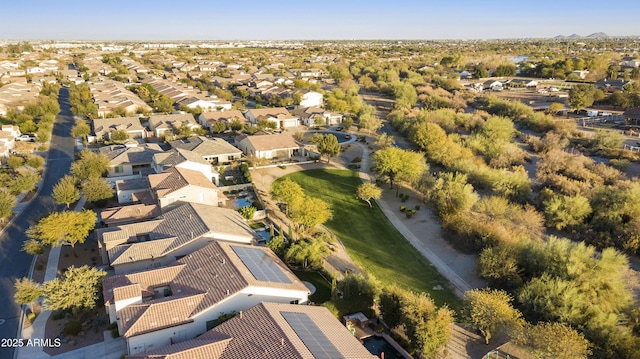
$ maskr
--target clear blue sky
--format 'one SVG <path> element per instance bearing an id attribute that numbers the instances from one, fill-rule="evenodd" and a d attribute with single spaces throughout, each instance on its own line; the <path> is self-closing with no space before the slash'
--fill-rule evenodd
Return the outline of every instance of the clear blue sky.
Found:
<path id="1" fill-rule="evenodd" d="M 169 1 L 165 0 L 83 0 L 5 0 L 0 8 L 0 39 L 107 40 L 202 40 L 341 39 L 483 39 L 529 37 L 551 37 L 576 33 L 585 36 L 596 31 L 619 36 L 640 35 L 640 25 L 637 21 L 640 5 L 638 0 L 599 1 L 589 0 L 541 0 L 537 1 L 515 0 L 508 1 L 434 0 L 322 0 L 314 1 L 256 0 L 234 1 L 196 0 Z"/>

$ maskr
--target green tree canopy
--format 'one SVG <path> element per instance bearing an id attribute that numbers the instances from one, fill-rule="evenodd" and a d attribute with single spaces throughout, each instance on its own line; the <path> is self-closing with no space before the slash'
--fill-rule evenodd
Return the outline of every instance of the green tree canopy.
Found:
<path id="1" fill-rule="evenodd" d="M 26 233 L 31 238 L 39 240 L 46 245 L 57 246 L 68 244 L 74 248 L 76 243 L 84 243 L 90 231 L 94 229 L 97 219 L 95 212 L 88 210 L 84 210 L 80 212 L 69 211 L 55 212 L 43 218 L 36 224 L 31 226 Z"/>
<path id="2" fill-rule="evenodd" d="M 475 289 L 465 293 L 464 301 L 467 320 L 477 328 L 482 334 L 487 345 L 493 335 L 499 332 L 506 331 L 513 331 L 522 325 L 522 316 L 520 312 L 511 305 L 512 297 L 504 291 L 487 289 Z"/>
<path id="3" fill-rule="evenodd" d="M 286 261 L 302 264 L 304 268 L 319 269 L 322 267 L 322 260 L 330 254 L 330 251 L 326 243 L 321 239 L 301 239 L 291 244 L 284 257 Z"/>
<path id="4" fill-rule="evenodd" d="M 122 129 L 111 132 L 110 137 L 111 140 L 116 143 L 123 143 L 129 139 L 129 134 L 126 130 Z"/>
<path id="5" fill-rule="evenodd" d="M 380 198 L 382 194 L 382 190 L 374 183 L 367 182 L 357 187 L 356 194 L 357 198 L 367 202 L 370 207 L 372 207 L 371 200 L 376 200 Z"/>
<path id="6" fill-rule="evenodd" d="M 294 221 L 306 229 L 308 229 L 324 223 L 328 220 L 332 218 L 332 212 L 329 204 L 321 199 L 313 197 L 306 197 L 301 201 L 295 201 L 291 207 L 290 217 Z"/>
<path id="7" fill-rule="evenodd" d="M 409 338 L 411 345 L 425 356 L 431 357 L 438 353 L 446 346 L 450 339 L 451 333 L 451 327 L 454 321 L 453 316 L 453 312 L 446 307 L 437 308 L 432 299 L 424 293 L 407 296 L 403 302 L 403 312 L 405 332 Z"/>
<path id="8" fill-rule="evenodd" d="M 415 152 L 400 149 L 396 147 L 388 147 L 374 153 L 372 157 L 376 172 L 379 174 L 388 176 L 391 184 L 391 189 L 396 181 L 411 183 L 418 179 L 428 168 L 422 154 Z"/>
<path id="9" fill-rule="evenodd" d="M 101 177 L 105 172 L 106 174 L 109 164 L 109 160 L 104 154 L 100 154 L 89 150 L 84 150 L 79 153 L 78 159 L 71 164 L 71 173 L 80 180 L 85 180 L 92 177 Z"/>
<path id="10" fill-rule="evenodd" d="M 98 296 L 98 292 L 101 281 L 108 273 L 86 265 L 77 268 L 72 266 L 67 269 L 62 278 L 58 278 L 48 281 L 43 284 L 44 305 L 47 310 L 59 310 L 72 309 L 75 317 L 80 310 L 91 309 L 95 307 Z"/>
<path id="11" fill-rule="evenodd" d="M 90 128 L 88 124 L 83 120 L 79 120 L 72 128 L 71 130 L 71 134 L 72 136 L 77 138 L 78 137 L 86 138 L 90 133 Z"/>
<path id="12" fill-rule="evenodd" d="M 290 179 L 286 178 L 283 180 L 277 181 L 272 184 L 271 190 L 272 196 L 276 199 L 281 201 L 287 204 L 287 214 L 289 214 L 291 207 L 296 203 L 303 200 L 305 195 L 303 190 L 301 186 L 297 183 Z"/>
<path id="13" fill-rule="evenodd" d="M 5 218 L 13 214 L 13 208 L 16 202 L 16 196 L 4 190 L 0 190 L 0 221 L 4 221 Z"/>
<path id="14" fill-rule="evenodd" d="M 22 305 L 29 305 L 32 313 L 33 313 L 33 303 L 37 301 L 39 297 L 41 297 L 43 293 L 43 290 L 41 285 L 35 282 L 30 279 L 26 277 L 15 281 L 14 288 L 15 286 L 14 300 L 17 304 Z"/>
<path id="15" fill-rule="evenodd" d="M 394 285 L 385 287 L 380 293 L 378 305 L 384 321 L 390 328 L 395 328 L 404 323 L 402 304 L 406 297 L 409 293 L 402 289 Z"/>
<path id="16" fill-rule="evenodd" d="M 88 202 L 96 202 L 112 198 L 114 195 L 114 191 L 109 182 L 105 179 L 101 177 L 90 177 L 82 182 L 81 185 L 82 194 Z"/>
<path id="17" fill-rule="evenodd" d="M 580 84 L 572 88 L 569 92 L 569 102 L 572 108 L 577 109 L 582 109 L 588 107 L 592 105 L 595 99 L 596 93 L 595 95 L 596 89 L 593 85 Z"/>
<path id="18" fill-rule="evenodd" d="M 331 162 L 330 161 L 331 157 L 337 156 L 340 152 L 341 147 L 338 141 L 336 136 L 332 134 L 327 134 L 322 136 L 316 144 L 319 152 L 321 156 L 323 155 L 327 156 L 327 163 Z"/>
<path id="19" fill-rule="evenodd" d="M 80 191 L 77 187 L 77 180 L 73 177 L 68 175 L 64 175 L 54 187 L 52 192 L 52 196 L 55 202 L 59 204 L 66 204 L 67 208 L 69 208 L 70 204 L 79 200 L 80 198 Z"/>
<path id="20" fill-rule="evenodd" d="M 590 343 L 582 334 L 564 323 L 552 322 L 541 322 L 535 325 L 528 325 L 525 330 L 522 336 L 515 342 L 529 349 L 535 359 L 555 359 L 559 358 L 568 359 L 585 359 L 591 354 Z"/>
<path id="21" fill-rule="evenodd" d="M 441 173 L 434 185 L 429 191 L 429 196 L 435 203 L 441 216 L 452 214 L 459 214 L 469 212 L 473 206 L 478 200 L 479 197 L 471 184 L 467 183 L 467 175 L 460 173 L 452 173 Z"/>

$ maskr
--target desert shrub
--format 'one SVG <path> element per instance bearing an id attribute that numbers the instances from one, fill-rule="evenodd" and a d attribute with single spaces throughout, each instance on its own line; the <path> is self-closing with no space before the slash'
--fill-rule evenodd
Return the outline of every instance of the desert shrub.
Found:
<path id="1" fill-rule="evenodd" d="M 77 336 L 82 330 L 82 326 L 81 322 L 77 321 L 70 321 L 66 323 L 65 322 L 63 330 L 66 335 L 75 336 Z"/>

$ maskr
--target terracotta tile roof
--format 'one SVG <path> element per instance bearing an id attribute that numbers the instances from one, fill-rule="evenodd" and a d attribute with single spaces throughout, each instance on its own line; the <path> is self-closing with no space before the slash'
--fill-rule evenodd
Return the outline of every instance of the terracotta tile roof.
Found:
<path id="1" fill-rule="evenodd" d="M 131 221 L 139 221 L 152 218 L 160 215 L 160 209 L 158 205 L 136 204 L 133 205 L 109 208 L 105 209 L 100 212 L 100 217 L 105 224 L 110 225 Z"/>
<path id="2" fill-rule="evenodd" d="M 168 249 L 176 240 L 175 236 L 170 238 L 162 239 L 151 241 L 127 244 L 118 245 L 108 250 L 108 255 L 110 263 L 112 266 L 159 258 L 170 252 Z"/>
<path id="3" fill-rule="evenodd" d="M 241 154 L 240 150 L 221 138 L 207 138 L 203 136 L 198 136 L 181 140 L 171 141 L 170 144 L 173 148 L 187 150 L 203 157 L 208 156 L 213 156 L 229 154 Z"/>
<path id="4" fill-rule="evenodd" d="M 127 356 L 128 359 L 203 359 L 201 358 L 214 359 L 219 358 L 224 352 L 231 340 L 231 338 L 222 336 L 218 340 L 214 341 L 210 339 L 203 340 L 198 338 L 191 340 L 175 344 L 155 350 L 146 352 L 145 354 L 131 355 Z"/>
<path id="5" fill-rule="evenodd" d="M 157 144 L 145 144 L 145 145 L 133 147 L 126 147 L 121 145 L 104 147 L 100 149 L 100 153 L 106 155 L 110 162 L 110 166 L 114 166 L 124 164 L 151 164 L 153 156 L 158 153 L 165 153 Z"/>
<path id="6" fill-rule="evenodd" d="M 143 290 L 148 292 L 153 291 L 152 288 L 164 285 L 167 285 L 173 281 L 178 273 L 185 267 L 185 264 L 176 264 L 170 266 L 152 270 L 124 275 L 119 275 L 105 278 L 103 282 L 103 291 L 104 299 L 106 304 L 113 304 L 113 299 L 118 300 L 126 298 L 117 296 L 117 290 L 122 287 L 129 287 L 135 285 L 138 289 L 137 295 L 141 294 Z"/>
<path id="7" fill-rule="evenodd" d="M 274 359 L 317 359 L 301 338 L 302 334 L 297 332 L 286 320 L 282 313 L 300 313 L 308 317 L 312 324 L 316 326 L 326 341 L 335 348 L 339 356 L 330 359 L 344 358 L 349 359 L 373 359 L 378 358 L 369 352 L 327 309 L 323 307 L 270 303 L 261 303 L 200 336 L 196 339 L 182 343 L 167 346 L 147 353 L 128 357 L 137 359 L 174 358 L 188 359 L 195 358 L 187 355 L 199 344 L 203 343 L 199 354 L 201 358 L 216 359 L 251 359 L 255 358 Z M 228 343 L 221 354 L 220 347 L 208 346 L 215 343 Z M 184 356 L 176 356 L 184 352 Z"/>
<path id="8" fill-rule="evenodd" d="M 158 198 L 162 198 L 168 194 L 185 187 L 190 186 L 194 186 L 216 190 L 217 186 L 204 176 L 201 172 L 177 167 L 172 167 L 158 174 L 152 174 L 147 177 L 152 190 L 156 192 Z"/>
<path id="9" fill-rule="evenodd" d="M 110 118 L 104 119 L 98 118 L 93 120 L 94 133 L 97 137 L 101 137 L 110 132 L 122 129 L 126 130 L 127 132 L 136 131 L 144 131 L 144 127 L 142 126 L 138 117 L 124 117 L 122 118 Z"/>
<path id="10" fill-rule="evenodd" d="M 279 134 L 261 135 L 248 136 L 245 140 L 249 142 L 256 151 L 264 151 L 280 149 L 296 149 L 301 147 L 301 144 L 297 142 L 291 134 L 287 133 L 283 133 Z"/>
<path id="11" fill-rule="evenodd" d="M 186 113 L 188 114 L 180 114 L 158 115 L 151 115 L 149 118 L 149 124 L 152 129 L 172 129 L 180 126 L 186 124 L 192 126 L 199 126 L 192 114 Z"/>
<path id="12" fill-rule="evenodd" d="M 110 304 L 121 295 L 123 299 L 137 296 L 135 290 L 141 295 L 143 290 L 152 291 L 154 287 L 167 285 L 171 288 L 172 296 L 150 300 L 142 303 L 125 307 L 119 313 L 125 338 L 147 332 L 191 321 L 191 317 L 208 309 L 227 298 L 250 286 L 308 292 L 306 286 L 267 248 L 231 244 L 219 241 L 215 241 L 205 247 L 177 261 L 177 266 L 111 277 L 104 280 L 103 289 L 106 304 Z M 273 261 L 291 279 L 291 283 L 282 283 L 256 280 L 231 247 L 235 246 L 255 248 L 267 254 L 265 261 Z M 122 285 L 125 289 L 119 290 Z"/>
<path id="13" fill-rule="evenodd" d="M 268 117 L 278 117 L 278 115 L 283 115 L 287 117 L 285 118 L 291 118 L 293 117 L 286 108 L 282 107 L 278 107 L 276 108 L 270 108 L 254 109 L 250 109 L 249 112 L 256 118 L 263 116 Z"/>
<path id="14" fill-rule="evenodd" d="M 210 166 L 211 164 L 205 160 L 200 156 L 192 152 L 182 149 L 175 149 L 161 153 L 154 154 L 154 158 L 156 163 L 158 164 L 164 169 L 175 166 L 181 163 L 189 161 L 201 164 L 205 164 Z"/>
<path id="15" fill-rule="evenodd" d="M 245 238 L 249 241 L 254 237 L 255 233 L 235 210 L 210 206 L 196 203 L 185 203 L 171 209 L 154 220 L 105 228 L 97 229 L 96 234 L 99 241 L 107 246 L 111 264 L 121 264 L 165 256 L 186 244 L 198 239 L 205 234 L 213 239 L 218 238 L 227 238 L 231 236 Z M 142 235 L 149 237 L 141 242 L 138 237 Z"/>
<path id="16" fill-rule="evenodd" d="M 242 113 L 237 110 L 232 110 L 228 111 L 219 111 L 205 112 L 200 115 L 209 123 L 220 121 L 231 122 L 235 118 L 243 122 L 247 121 L 246 120 Z"/>

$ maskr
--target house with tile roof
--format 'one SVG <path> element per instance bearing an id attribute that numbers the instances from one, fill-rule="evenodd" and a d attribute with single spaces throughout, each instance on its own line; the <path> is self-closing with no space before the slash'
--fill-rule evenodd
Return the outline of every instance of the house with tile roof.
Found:
<path id="1" fill-rule="evenodd" d="M 110 320 L 117 322 L 120 335 L 126 339 L 129 354 L 137 354 L 190 340 L 212 328 L 221 314 L 233 311 L 246 311 L 262 302 L 305 304 L 308 300 L 309 290 L 269 248 L 214 241 L 206 246 L 189 254 L 167 267 L 106 278 L 103 283 L 103 293 Z M 256 322 L 254 330 L 263 327 Z"/>
<path id="2" fill-rule="evenodd" d="M 11 153 L 15 146 L 15 139 L 21 135 L 21 133 L 18 126 L 12 125 L 2 125 L 0 131 L 0 157 L 8 157 Z"/>
<path id="3" fill-rule="evenodd" d="M 323 94 L 320 93 L 315 91 L 303 91 L 302 94 L 301 100 L 299 106 L 302 107 L 321 107 L 323 104 Z"/>
<path id="4" fill-rule="evenodd" d="M 333 113 L 324 109 L 317 107 L 300 107 L 296 109 L 291 111 L 292 115 L 298 116 L 301 123 L 307 126 L 314 126 L 317 124 L 317 120 L 323 124 L 330 125 L 337 125 L 341 123 L 343 116 L 337 113 Z"/>
<path id="5" fill-rule="evenodd" d="M 219 122 L 224 122 L 228 126 L 232 121 L 237 120 L 244 124 L 249 124 L 249 122 L 240 111 L 236 110 L 231 110 L 229 111 L 222 111 L 204 112 L 198 116 L 198 120 L 200 124 L 211 132 L 212 127 L 214 123 Z"/>
<path id="6" fill-rule="evenodd" d="M 151 193 L 149 183 L 147 176 L 139 177 L 129 178 L 117 180 L 113 182 L 115 185 L 116 195 L 119 204 L 125 204 L 135 202 L 137 202 L 137 198 L 141 192 L 146 192 Z"/>
<path id="7" fill-rule="evenodd" d="M 174 134 L 174 130 L 181 128 L 182 126 L 186 126 L 194 130 L 200 127 L 191 113 L 187 113 L 185 114 L 178 114 L 160 115 L 156 114 L 149 117 L 149 126 L 156 137 L 160 137 L 166 134 Z"/>
<path id="8" fill-rule="evenodd" d="M 350 333 L 326 308 L 317 306 L 305 306 L 288 304 L 263 302 L 208 331 L 197 338 L 141 353 L 128 356 L 127 359 L 187 359 L 191 358 L 230 359 L 262 358 L 267 359 L 339 358 L 350 359 L 373 359 L 378 358 L 366 349 L 355 336 Z"/>
<path id="9" fill-rule="evenodd" d="M 122 118 L 107 118 L 103 119 L 99 118 L 93 120 L 93 132 L 98 139 L 110 139 L 112 133 L 119 130 L 125 130 L 131 139 L 140 138 L 146 138 L 146 129 L 142 126 L 138 117 L 124 117 Z"/>
<path id="10" fill-rule="evenodd" d="M 218 187 L 212 183 L 212 181 L 204 176 L 201 172 L 181 167 L 172 167 L 160 173 L 148 175 L 148 180 L 151 190 L 158 203 L 160 208 L 164 208 L 178 201 L 205 204 L 213 206 L 219 206 L 224 205 L 226 198 L 222 193 L 219 193 Z"/>
<path id="11" fill-rule="evenodd" d="M 127 145 L 116 145 L 103 147 L 99 149 L 100 153 L 105 155 L 109 160 L 109 166 L 107 174 L 107 180 L 114 182 L 118 180 L 130 178 L 139 178 L 153 172 L 152 166 L 153 156 L 165 152 L 158 144 L 138 144 L 134 142 L 127 142 Z"/>
<path id="12" fill-rule="evenodd" d="M 219 174 L 210 163 L 196 153 L 184 149 L 179 148 L 160 153 L 154 154 L 152 161 L 152 167 L 156 173 L 160 173 L 169 168 L 174 167 L 179 167 L 199 171 L 206 177 L 210 179 L 217 185 L 219 185 Z"/>
<path id="13" fill-rule="evenodd" d="M 189 108 L 194 109 L 200 107 L 201 110 L 206 111 L 218 111 L 231 110 L 233 105 L 230 102 L 221 100 L 215 96 L 211 96 L 203 98 L 198 97 L 194 96 L 187 96 L 177 101 L 177 105 L 181 106 L 185 106 Z"/>
<path id="14" fill-rule="evenodd" d="M 209 138 L 202 136 L 197 136 L 174 141 L 170 141 L 169 144 L 176 149 L 182 149 L 193 152 L 215 166 L 219 164 L 227 164 L 232 161 L 240 159 L 243 152 L 223 139 L 219 138 Z"/>
<path id="15" fill-rule="evenodd" d="M 96 235 L 104 264 L 109 263 L 118 274 L 161 267 L 173 263 L 177 258 L 191 253 L 205 246 L 211 241 L 218 240 L 249 244 L 257 241 L 256 233 L 247 225 L 245 220 L 235 210 L 196 203 L 179 203 L 154 219 L 148 221 L 96 229 Z"/>
<path id="16" fill-rule="evenodd" d="M 160 207 L 156 204 L 151 204 L 139 203 L 137 204 L 106 208 L 100 211 L 99 218 L 102 223 L 106 226 L 114 226 L 134 223 L 151 219 L 160 215 L 161 214 Z"/>
<path id="17" fill-rule="evenodd" d="M 289 133 L 281 133 L 279 134 L 243 135 L 238 136 L 235 140 L 236 145 L 246 156 L 253 155 L 258 158 L 262 158 L 278 160 L 288 160 L 295 156 L 305 156 L 305 151 L 304 146 L 300 143 Z"/>
<path id="18" fill-rule="evenodd" d="M 285 128 L 298 126 L 298 117 L 291 115 L 287 109 L 282 107 L 274 108 L 251 109 L 247 111 L 244 115 L 251 123 L 255 125 L 259 120 L 265 120 L 276 123 L 276 128 Z"/>

